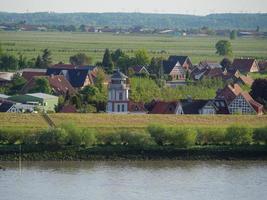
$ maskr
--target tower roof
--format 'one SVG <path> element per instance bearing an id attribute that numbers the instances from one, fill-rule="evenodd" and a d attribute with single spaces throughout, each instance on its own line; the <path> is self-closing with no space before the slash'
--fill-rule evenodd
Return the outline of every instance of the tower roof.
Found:
<path id="1" fill-rule="evenodd" d="M 121 72 L 120 71 L 118 68 L 113 74 L 111 78 L 112 79 L 127 79 L 128 77 L 124 74 Z"/>

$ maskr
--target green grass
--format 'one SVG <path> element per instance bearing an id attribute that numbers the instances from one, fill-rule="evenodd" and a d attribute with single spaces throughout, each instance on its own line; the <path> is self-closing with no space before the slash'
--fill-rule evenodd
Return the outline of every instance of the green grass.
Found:
<path id="1" fill-rule="evenodd" d="M 141 48 L 146 48 L 149 52 L 150 56 L 162 56 L 166 57 L 171 54 L 180 54 L 189 55 L 195 64 L 202 60 L 207 60 L 218 61 L 223 58 L 215 54 L 215 45 L 218 40 L 227 39 L 223 37 L 181 37 L 157 35 L 138 35 L 128 34 L 120 35 L 101 33 L 103 34 L 87 33 L 73 33 L 67 32 L 63 33 L 57 32 L 0 32 L 0 41 L 2 44 L 3 49 L 15 55 L 21 53 L 30 58 L 36 57 L 43 49 L 48 48 L 52 51 L 54 64 L 60 61 L 67 63 L 70 56 L 79 52 L 83 52 L 93 57 L 93 62 L 101 61 L 105 47 L 113 50 L 120 48 L 132 55 L 134 51 Z M 234 56 L 241 57 L 239 56 L 248 57 L 267 58 L 267 38 L 242 38 L 232 41 Z M 162 53 L 163 50 L 167 53 Z"/>
<path id="2" fill-rule="evenodd" d="M 79 127 L 84 127 L 94 129 L 101 131 L 109 131 L 118 129 L 122 128 L 131 129 L 144 129 L 149 125 L 154 124 L 170 126 L 193 127 L 212 127 L 225 128 L 232 125 L 244 125 L 250 127 L 264 127 L 267 123 L 267 116 L 255 116 L 233 115 L 226 115 L 222 116 L 218 115 L 214 116 L 188 115 L 181 116 L 171 115 L 122 115 L 100 114 L 49 114 L 50 117 L 55 124 L 58 125 L 71 122 L 72 123 Z M 25 130 L 43 129 L 49 127 L 39 114 L 24 114 L 4 113 L 0 113 L 0 129 Z"/>
<path id="3" fill-rule="evenodd" d="M 263 78 L 267 79 L 267 72 L 263 72 L 261 73 L 249 73 L 249 77 L 250 76 L 254 79 L 259 79 L 260 78 L 265 79 Z"/>

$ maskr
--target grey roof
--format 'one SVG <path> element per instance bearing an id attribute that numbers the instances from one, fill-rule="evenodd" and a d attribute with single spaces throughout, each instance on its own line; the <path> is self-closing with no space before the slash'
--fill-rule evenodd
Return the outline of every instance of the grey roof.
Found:
<path id="1" fill-rule="evenodd" d="M 43 69 L 29 68 L 25 68 L 18 71 L 19 72 L 21 73 L 26 72 L 41 72 L 46 73 L 47 69 Z"/>
<path id="2" fill-rule="evenodd" d="M 4 94 L 0 94 L 0 98 L 5 99 L 9 98 L 10 96 Z"/>
<path id="3" fill-rule="evenodd" d="M 116 70 L 111 77 L 111 79 L 127 79 L 128 77 L 124 74 L 121 72 L 119 71 L 121 70 Z"/>
<path id="4" fill-rule="evenodd" d="M 56 96 L 43 93 L 34 93 L 30 94 L 26 94 L 26 95 L 35 97 L 39 98 L 44 99 L 59 98 Z"/>
<path id="5" fill-rule="evenodd" d="M 0 107 L 0 112 L 7 112 L 14 104 L 10 102 L 5 102 L 1 104 Z"/>

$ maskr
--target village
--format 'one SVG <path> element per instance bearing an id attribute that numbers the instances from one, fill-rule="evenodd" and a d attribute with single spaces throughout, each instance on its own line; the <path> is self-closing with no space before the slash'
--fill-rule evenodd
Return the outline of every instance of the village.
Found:
<path id="1" fill-rule="evenodd" d="M 15 72 L 0 72 L 0 83 L 1 87 L 8 87 L 14 78 L 25 80 L 25 83 L 11 95 L 4 94 L 0 94 L 0 112 L 27 113 L 45 113 L 58 112 L 62 113 L 93 112 L 91 113 L 103 112 L 117 114 L 165 114 L 184 115 L 188 114 L 201 115 L 212 115 L 216 114 L 223 115 L 229 114 L 260 115 L 264 114 L 264 106 L 254 98 L 249 92 L 253 84 L 255 89 L 256 81 L 250 75 L 264 72 L 267 69 L 266 62 L 259 62 L 255 59 L 249 58 L 235 58 L 232 63 L 226 58 L 219 63 L 204 60 L 197 64 L 193 64 L 189 56 L 171 55 L 166 59 L 161 61 L 158 65 L 158 70 L 156 73 L 151 66 L 143 65 L 128 66 L 122 69 L 114 65 L 112 68 L 105 68 L 102 66 L 93 66 L 61 63 L 49 66 L 48 68 L 27 68 L 21 69 Z M 159 86 L 172 88 L 179 87 L 186 87 L 188 82 L 196 84 L 202 80 L 219 80 L 223 82 L 222 88 L 217 88 L 216 93 L 213 98 L 207 99 L 195 99 L 190 95 L 183 99 L 173 99 L 170 101 L 163 100 L 159 98 L 154 98 L 149 102 L 134 101 L 131 97 L 131 77 L 151 79 L 157 82 L 161 81 Z M 80 106 L 85 98 L 88 103 L 86 108 Z M 94 101 L 94 107 L 89 104 Z"/>

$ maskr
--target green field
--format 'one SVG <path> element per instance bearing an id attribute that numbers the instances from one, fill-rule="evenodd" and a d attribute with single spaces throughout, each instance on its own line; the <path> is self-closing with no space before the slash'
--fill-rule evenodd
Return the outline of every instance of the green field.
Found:
<path id="1" fill-rule="evenodd" d="M 125 34 L 121 35 L 102 33 L 86 33 L 54 32 L 6 32 L 2 31 L 0 34 L 0 43 L 2 43 L 2 48 L 8 52 L 15 55 L 21 53 L 29 58 L 36 57 L 43 49 L 47 48 L 51 50 L 53 55 L 53 62 L 56 63 L 60 61 L 67 63 L 70 56 L 79 52 L 83 52 L 92 57 L 93 57 L 93 62 L 101 61 L 105 47 L 113 50 L 120 48 L 129 54 L 132 55 L 135 50 L 143 48 L 148 49 L 150 56 L 162 56 L 166 57 L 171 54 L 184 55 L 189 55 L 195 64 L 202 60 L 220 61 L 222 57 L 215 55 L 215 45 L 218 40 L 229 38 L 217 37 L 182 37 L 158 35 L 141 35 Z M 267 38 L 240 38 L 232 41 L 234 56 L 239 57 L 254 57 L 262 59 L 267 59 Z"/>
<path id="2" fill-rule="evenodd" d="M 106 130 L 110 129 L 123 128 L 144 128 L 152 124 L 158 124 L 170 126 L 195 127 L 213 127 L 224 128 L 233 125 L 244 125 L 250 127 L 261 127 L 267 124 L 267 116 L 243 116 L 233 115 L 223 116 L 217 115 L 215 116 L 187 115 L 182 116 L 170 115 L 120 115 L 102 114 L 48 114 L 51 119 L 57 126 L 63 123 L 74 123 L 76 126 L 86 128 L 86 127 Z M 0 116 L 0 129 L 4 129 L 33 130 L 47 128 L 48 126 L 42 117 L 38 114 L 23 114 L 1 113 Z"/>

